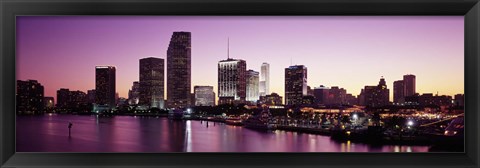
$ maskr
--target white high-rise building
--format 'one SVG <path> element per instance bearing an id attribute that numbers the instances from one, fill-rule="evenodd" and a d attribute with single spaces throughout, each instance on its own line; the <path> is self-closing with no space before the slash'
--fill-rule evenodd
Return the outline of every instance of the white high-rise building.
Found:
<path id="1" fill-rule="evenodd" d="M 218 104 L 222 104 L 243 103 L 246 99 L 246 61 L 238 59 L 228 58 L 230 59 L 220 61 L 218 64 L 218 98 L 219 96 Z"/>
<path id="2" fill-rule="evenodd" d="M 264 96 L 270 94 L 269 87 L 269 80 L 270 82 L 269 73 L 269 64 L 267 63 L 263 63 L 261 66 L 261 72 L 259 86 L 259 92 L 260 96 Z"/>
<path id="3" fill-rule="evenodd" d="M 259 99 L 259 72 L 252 70 L 248 70 L 246 76 L 246 100 L 252 102 L 256 103 Z"/>

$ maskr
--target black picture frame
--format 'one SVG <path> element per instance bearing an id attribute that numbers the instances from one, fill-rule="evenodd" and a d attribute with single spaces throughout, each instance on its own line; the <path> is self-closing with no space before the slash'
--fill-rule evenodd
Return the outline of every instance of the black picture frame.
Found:
<path id="1" fill-rule="evenodd" d="M 243 167 L 247 166 L 256 167 L 336 167 L 427 167 L 436 168 L 449 167 L 478 168 L 480 164 L 479 146 L 480 130 L 480 119 L 479 114 L 480 98 L 479 75 L 480 5 L 477 0 L 274 0 L 119 0 L 105 0 L 101 1 L 85 0 L 0 0 L 1 35 L 0 48 L 1 53 L 0 62 L 0 161 L 1 167 L 152 167 Z M 15 146 L 15 35 L 15 17 L 20 15 L 461 15 L 465 16 L 465 111 L 466 148 L 464 153 L 15 153 Z"/>

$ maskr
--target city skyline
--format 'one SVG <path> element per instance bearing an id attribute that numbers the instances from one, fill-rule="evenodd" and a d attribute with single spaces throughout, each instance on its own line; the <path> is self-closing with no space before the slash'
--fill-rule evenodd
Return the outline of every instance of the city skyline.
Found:
<path id="1" fill-rule="evenodd" d="M 404 74 L 414 74 L 417 78 L 417 93 L 437 93 L 452 96 L 463 92 L 463 17 L 446 17 L 19 17 L 17 24 L 17 80 L 34 79 L 45 85 L 45 96 L 56 97 L 56 91 L 61 88 L 85 91 L 95 89 L 94 67 L 98 65 L 112 65 L 117 67 L 117 91 L 121 97 L 126 97 L 133 81 L 138 81 L 138 59 L 149 57 L 166 59 L 167 51 L 171 33 L 178 31 L 192 32 L 192 74 L 191 91 L 195 85 L 212 85 L 217 96 L 217 62 L 227 58 L 227 49 L 226 38 L 230 36 L 230 57 L 246 60 L 247 68 L 259 72 L 263 62 L 270 64 L 270 93 L 274 92 L 284 96 L 284 69 L 291 65 L 304 65 L 309 69 L 308 85 L 314 88 L 320 85 L 341 87 L 356 96 L 364 86 L 377 84 L 379 77 L 384 75 L 388 87 L 393 88 L 393 82 L 402 79 Z M 127 23 L 138 25 L 152 25 L 172 23 L 176 25 L 157 32 L 151 27 L 114 27 Z M 212 28 L 210 22 L 218 26 L 233 27 L 243 24 L 249 25 L 248 29 L 228 29 L 215 35 L 211 32 L 220 31 Z M 84 51 L 78 52 L 81 48 L 90 47 L 93 37 L 100 39 L 90 56 Z M 156 34 L 148 41 L 137 40 L 133 41 L 126 40 L 124 36 L 132 38 L 136 35 L 146 39 L 149 34 Z M 269 28 L 291 22 L 303 24 L 283 27 L 268 33 Z M 298 33 L 305 24 L 313 26 L 311 33 Z M 344 32 L 348 25 L 357 27 L 358 33 Z M 390 37 L 388 41 L 383 41 L 385 33 L 391 36 L 400 34 L 407 37 Z M 366 45 L 362 43 L 352 44 L 360 39 L 372 42 Z M 380 35 L 368 34 L 371 38 L 365 39 L 363 32 L 377 33 Z M 374 47 L 391 49 L 377 53 Z M 316 45 L 320 51 L 310 48 L 312 40 Z M 352 53 L 341 50 L 342 46 L 347 46 Z M 408 55 L 407 49 L 415 50 L 414 54 Z M 140 29 L 148 31 L 143 34 L 135 31 Z M 391 26 L 400 26 L 405 30 L 395 29 Z M 326 30 L 338 36 L 324 34 Z M 393 89 L 390 90 L 390 101 L 392 101 Z M 113 52 L 114 47 L 124 53 Z M 405 55 L 399 56 L 398 51 L 403 51 Z M 385 60 L 380 66 L 377 60 Z M 337 28 L 339 32 L 334 32 L 332 28 Z M 287 37 L 277 37 L 280 33 Z M 341 55 L 355 53 L 347 57 Z M 40 25 L 39 30 L 32 28 Z M 64 31 L 55 31 L 61 27 Z M 337 42 L 330 45 L 330 41 Z M 312 31 L 316 28 L 322 30 Z M 68 80 L 56 80 L 58 78 Z"/>

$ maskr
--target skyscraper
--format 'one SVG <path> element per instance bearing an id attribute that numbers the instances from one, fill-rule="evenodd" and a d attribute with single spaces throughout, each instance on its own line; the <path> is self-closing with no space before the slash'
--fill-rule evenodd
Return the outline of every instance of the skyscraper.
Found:
<path id="1" fill-rule="evenodd" d="M 242 103 L 246 100 L 246 61 L 238 59 L 233 59 L 229 58 L 226 60 L 219 61 L 218 66 L 218 90 L 219 104 L 223 104 Z"/>
<path id="2" fill-rule="evenodd" d="M 191 32 L 174 32 L 171 38 L 169 46 L 167 52 L 167 99 L 168 107 L 173 108 L 183 108 L 188 106 L 192 103 L 190 102 L 191 84 Z"/>
<path id="3" fill-rule="evenodd" d="M 16 103 L 16 110 L 18 114 L 36 114 L 43 113 L 44 111 L 45 104 L 44 103 L 44 87 L 39 82 L 35 80 L 31 80 L 25 81 L 17 80 Z"/>
<path id="4" fill-rule="evenodd" d="M 404 86 L 404 96 L 411 96 L 415 95 L 416 91 L 416 79 L 415 75 L 409 74 L 403 76 Z"/>
<path id="5" fill-rule="evenodd" d="M 270 82 L 269 73 L 269 64 L 264 62 L 261 66 L 261 70 L 259 86 L 259 91 L 260 96 L 264 96 L 270 94 L 269 89 L 269 80 Z"/>
<path id="6" fill-rule="evenodd" d="M 248 70 L 246 76 L 246 96 L 246 100 L 251 102 L 256 103 L 259 99 L 259 73 L 256 71 L 252 70 Z"/>
<path id="7" fill-rule="evenodd" d="M 116 68 L 113 66 L 96 66 L 96 80 L 95 97 L 95 101 L 96 105 L 103 106 L 110 108 L 113 108 L 115 105 L 116 83 Z"/>
<path id="8" fill-rule="evenodd" d="M 402 80 L 396 80 L 398 81 L 394 81 L 393 86 L 393 99 L 394 103 L 399 104 L 403 104 L 405 101 L 405 92 L 404 81 Z"/>
<path id="9" fill-rule="evenodd" d="M 294 65 L 296 66 L 291 66 L 287 68 L 285 68 L 285 101 L 286 105 L 300 105 L 302 104 L 302 100 L 304 95 L 307 95 L 307 69 L 308 68 L 303 65 Z"/>
<path id="10" fill-rule="evenodd" d="M 158 58 L 151 57 L 147 58 L 139 59 L 139 88 L 138 103 L 141 105 L 163 109 L 164 107 L 164 59 Z M 135 82 L 133 87 L 132 85 L 132 90 L 135 90 Z M 132 93 L 134 97 L 135 92 L 132 92 Z"/>
<path id="11" fill-rule="evenodd" d="M 214 106 L 215 104 L 215 95 L 213 91 L 213 86 L 194 86 L 194 92 L 195 102 L 195 106 Z"/>

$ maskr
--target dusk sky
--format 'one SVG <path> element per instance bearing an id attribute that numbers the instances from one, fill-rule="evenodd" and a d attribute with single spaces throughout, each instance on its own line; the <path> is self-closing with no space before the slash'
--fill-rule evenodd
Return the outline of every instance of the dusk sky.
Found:
<path id="1" fill-rule="evenodd" d="M 37 80 L 45 87 L 45 96 L 52 96 L 56 98 L 56 91 L 61 88 L 85 91 L 95 88 L 95 65 L 113 65 L 117 67 L 116 84 L 119 95 L 126 98 L 133 82 L 139 79 L 139 59 L 147 57 L 165 58 L 170 38 L 174 31 L 187 31 L 192 33 L 192 93 L 194 85 L 212 85 L 217 93 L 217 65 L 219 61 L 227 58 L 227 38 L 230 38 L 230 57 L 246 60 L 248 69 L 259 71 L 262 62 L 270 63 L 270 91 L 278 93 L 284 97 L 284 69 L 292 64 L 305 65 L 308 69 L 308 85 L 314 88 L 320 85 L 341 87 L 356 96 L 365 85 L 377 85 L 381 76 L 385 77 L 392 102 L 393 92 L 393 81 L 402 79 L 405 74 L 416 74 L 417 93 L 431 93 L 443 95 L 452 95 L 464 92 L 464 16 L 288 16 L 132 16 L 17 16 L 17 79 L 22 80 L 32 79 Z"/>

